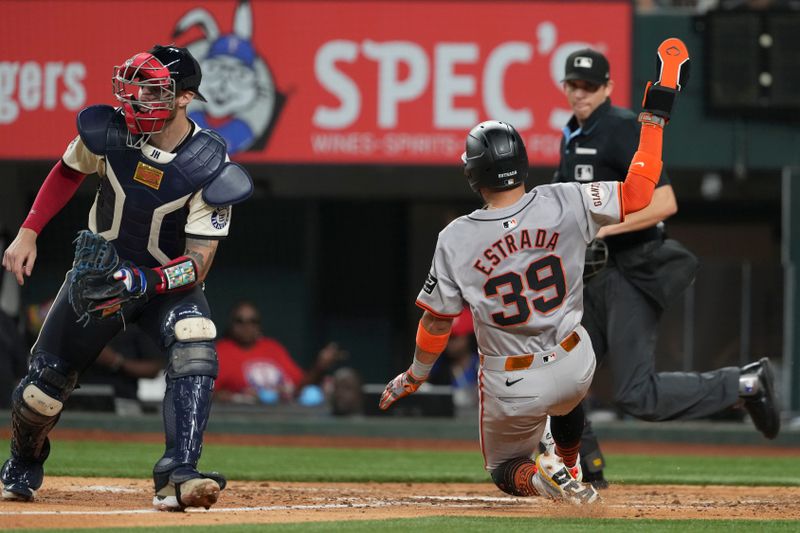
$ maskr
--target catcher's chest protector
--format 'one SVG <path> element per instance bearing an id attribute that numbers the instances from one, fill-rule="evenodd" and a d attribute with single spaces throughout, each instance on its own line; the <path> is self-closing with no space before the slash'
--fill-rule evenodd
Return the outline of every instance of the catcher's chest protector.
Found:
<path id="1" fill-rule="evenodd" d="M 126 147 L 126 129 L 122 115 L 109 106 L 90 106 L 78 115 L 78 128 L 82 141 L 92 153 L 106 157 L 105 176 L 101 179 L 95 202 L 89 216 L 89 228 L 114 243 L 120 257 L 139 265 L 151 267 L 164 263 L 165 258 L 173 258 L 183 253 L 185 241 L 184 231 L 190 198 L 218 175 L 225 164 L 227 146 L 218 135 L 207 130 L 201 130 L 176 153 L 165 152 L 147 143 L 140 150 Z"/>

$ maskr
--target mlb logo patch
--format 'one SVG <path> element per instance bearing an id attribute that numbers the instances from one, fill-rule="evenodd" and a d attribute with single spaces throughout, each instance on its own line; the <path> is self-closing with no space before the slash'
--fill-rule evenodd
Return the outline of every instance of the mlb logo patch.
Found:
<path id="1" fill-rule="evenodd" d="M 555 361 L 557 357 L 555 353 L 551 353 L 543 356 L 542 359 L 544 363 L 549 363 Z"/>
<path id="2" fill-rule="evenodd" d="M 588 164 L 584 164 L 575 166 L 574 179 L 580 182 L 588 182 L 593 181 L 593 166 Z"/>
<path id="3" fill-rule="evenodd" d="M 518 223 L 516 219 L 512 218 L 513 219 L 506 220 L 502 222 L 502 225 L 504 229 L 512 229 L 516 227 Z"/>
<path id="4" fill-rule="evenodd" d="M 574 67 L 579 68 L 584 68 L 591 69 L 593 61 L 591 57 L 579 56 L 574 59 Z"/>

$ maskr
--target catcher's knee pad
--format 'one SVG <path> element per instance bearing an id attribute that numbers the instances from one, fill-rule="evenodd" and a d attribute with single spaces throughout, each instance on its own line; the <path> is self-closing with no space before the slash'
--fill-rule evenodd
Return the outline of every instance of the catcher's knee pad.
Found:
<path id="1" fill-rule="evenodd" d="M 74 389 L 77 381 L 77 372 L 72 370 L 64 360 L 49 354 L 39 352 L 33 356 L 30 362 L 28 375 L 21 381 L 14 394 L 14 405 L 21 409 L 20 413 L 34 421 L 43 418 L 46 420 L 59 414 L 63 408 L 63 402 L 67 399 Z"/>
<path id="2" fill-rule="evenodd" d="M 216 328 L 214 324 L 195 303 L 185 303 L 170 311 L 161 325 L 160 332 L 164 346 L 169 346 L 175 342 L 213 341 L 216 337 Z"/>
<path id="3" fill-rule="evenodd" d="M 539 494 L 533 484 L 533 479 L 536 472 L 536 463 L 528 457 L 521 457 L 506 461 L 490 472 L 493 481 L 499 489 L 508 494 L 515 496 L 535 496 Z"/>
<path id="4" fill-rule="evenodd" d="M 16 457 L 35 462 L 43 462 L 49 453 L 49 446 L 47 435 L 57 421 L 64 404 L 77 383 L 77 372 L 72 370 L 65 361 L 49 354 L 38 352 L 31 358 L 28 374 L 15 389 L 12 396 L 12 454 Z"/>
<path id="5" fill-rule="evenodd" d="M 179 307 L 169 314 L 162 328 L 162 335 L 165 345 L 169 347 L 169 363 L 167 369 L 167 376 L 171 379 L 186 376 L 209 376 L 216 379 L 218 371 L 218 365 L 216 351 L 213 341 L 216 336 L 216 329 L 214 323 L 199 310 L 196 305 L 189 304 Z"/>

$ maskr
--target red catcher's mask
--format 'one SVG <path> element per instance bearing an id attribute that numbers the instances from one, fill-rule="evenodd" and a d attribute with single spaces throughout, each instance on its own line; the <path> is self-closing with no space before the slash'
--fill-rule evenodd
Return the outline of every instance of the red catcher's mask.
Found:
<path id="1" fill-rule="evenodd" d="M 115 97 L 121 104 L 129 133 L 127 143 L 130 147 L 139 148 L 149 139 L 150 135 L 162 131 L 175 105 L 175 82 L 170 76 L 169 70 L 152 54 L 143 52 L 133 56 L 122 65 L 114 67 L 112 82 Z"/>

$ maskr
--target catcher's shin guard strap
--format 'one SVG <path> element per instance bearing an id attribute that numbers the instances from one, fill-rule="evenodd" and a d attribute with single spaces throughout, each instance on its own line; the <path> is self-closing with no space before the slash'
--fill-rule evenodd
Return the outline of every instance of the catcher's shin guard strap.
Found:
<path id="1" fill-rule="evenodd" d="M 420 321 L 417 332 L 416 339 L 416 343 L 422 351 L 430 353 L 439 354 L 444 350 L 447 345 L 450 334 L 450 331 L 444 334 L 436 335 L 432 334 L 426 330 L 421 321 Z"/>
<path id="2" fill-rule="evenodd" d="M 175 290 L 184 290 L 190 288 L 196 284 L 197 280 L 197 268 L 194 260 L 186 256 L 182 256 L 164 265 L 153 269 L 160 277 L 160 282 L 156 287 L 156 293 L 163 293 Z"/>

